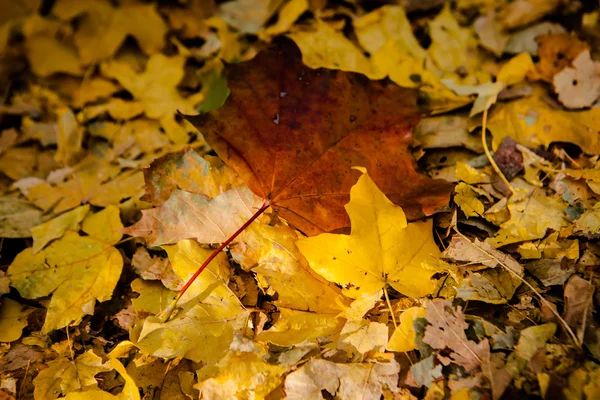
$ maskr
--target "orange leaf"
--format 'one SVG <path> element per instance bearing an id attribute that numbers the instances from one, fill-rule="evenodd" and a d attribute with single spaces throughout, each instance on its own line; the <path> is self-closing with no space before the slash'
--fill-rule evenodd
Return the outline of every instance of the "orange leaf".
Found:
<path id="1" fill-rule="evenodd" d="M 411 129 L 419 119 L 415 92 L 380 81 L 371 81 L 358 74 L 321 69 L 313 70 L 301 64 L 299 50 L 290 42 L 286 41 L 260 54 L 253 61 L 229 66 L 227 75 L 232 94 L 223 107 L 201 116 L 187 117 L 202 133 L 221 158 L 235 170 L 257 196 L 270 200 L 273 208 L 292 225 L 309 235 L 349 227 L 349 220 L 343 206 L 349 201 L 350 189 L 361 173 L 351 169 L 355 166 L 365 167 L 377 185 L 393 202 L 402 206 L 410 220 L 437 212 L 448 203 L 452 185 L 444 181 L 431 179 L 416 172 L 416 164 L 409 150 L 412 139 Z"/>

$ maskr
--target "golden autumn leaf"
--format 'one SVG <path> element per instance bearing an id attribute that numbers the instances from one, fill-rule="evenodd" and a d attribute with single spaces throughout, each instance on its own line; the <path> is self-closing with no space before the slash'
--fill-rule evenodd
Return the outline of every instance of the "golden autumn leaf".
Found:
<path id="1" fill-rule="evenodd" d="M 155 357 L 184 357 L 197 362 L 201 361 L 211 364 L 216 363 L 226 352 L 233 338 L 233 334 L 243 326 L 248 314 L 238 299 L 226 285 L 228 266 L 226 256 L 222 252 L 207 268 L 194 283 L 181 299 L 182 308 L 171 321 L 161 322 L 159 318 L 150 315 L 138 329 L 139 335 L 136 340 L 136 346 Z M 165 246 L 175 273 L 184 280 L 188 279 L 211 252 L 190 240 L 184 240 L 175 245 Z"/>
<path id="2" fill-rule="evenodd" d="M 393 204 L 375 185 L 366 173 L 362 174 L 356 185 L 351 188 L 351 201 L 345 206 L 351 221 L 352 230 L 350 235 L 322 234 L 315 237 L 298 240 L 297 245 L 309 262 L 312 269 L 329 280 L 344 286 L 344 294 L 354 298 L 363 293 L 367 294 L 376 291 L 389 284 L 401 293 L 414 297 L 418 297 L 431 293 L 435 286 L 431 278 L 434 273 L 422 267 L 421 262 L 432 260 L 440 254 L 439 250 L 433 239 L 431 222 L 416 222 L 408 224 L 402 208 Z"/>
<path id="3" fill-rule="evenodd" d="M 120 7 L 116 8 L 109 3 L 90 0 L 81 1 L 77 0 L 60 0 L 53 8 L 53 14 L 64 20 L 69 20 L 79 17 L 78 28 L 74 36 L 74 40 L 84 65 L 111 57 L 118 49 L 128 35 L 133 36 L 142 49 L 148 54 L 152 54 L 162 49 L 165 43 L 164 36 L 167 30 L 166 25 L 156 10 L 156 6 L 152 4 L 142 4 L 133 2 L 124 4 Z"/>
<path id="4" fill-rule="evenodd" d="M 2 298 L 0 301 L 0 342 L 12 342 L 18 340 L 21 336 L 23 328 L 28 325 L 27 316 L 35 310 L 30 307 L 26 306 L 8 298 Z"/>
<path id="5" fill-rule="evenodd" d="M 287 367 L 267 362 L 264 356 L 253 352 L 232 351 L 218 363 L 219 369 L 206 371 L 202 369 L 198 371 L 199 381 L 194 387 L 200 391 L 201 398 L 212 399 L 249 399 L 254 398 L 263 399 L 281 383 L 283 375 Z"/>
<path id="6" fill-rule="evenodd" d="M 74 322 L 80 321 L 84 315 L 93 313 L 96 300 L 105 301 L 109 299 L 121 273 L 123 262 L 121 255 L 113 246 L 120 238 L 115 236 L 111 242 L 104 241 L 102 237 L 82 236 L 75 232 L 69 230 L 61 239 L 57 240 L 43 250 L 34 254 L 31 248 L 23 250 L 15 259 L 9 267 L 7 274 L 11 282 L 11 286 L 15 287 L 24 298 L 35 299 L 53 294 L 43 328 L 44 333 L 67 326 Z M 114 207 L 99 212 L 98 222 L 111 225 L 108 221 L 118 217 L 118 209 Z"/>
<path id="7" fill-rule="evenodd" d="M 158 119 L 168 114 L 179 112 L 190 115 L 198 114 L 194 106 L 203 100 L 203 95 L 199 93 L 186 98 L 182 97 L 178 91 L 177 86 L 184 76 L 184 66 L 186 58 L 182 56 L 176 56 L 168 57 L 159 53 L 151 56 L 143 73 L 137 73 L 129 64 L 115 60 L 104 62 L 101 66 L 102 75 L 115 79 L 127 90 L 132 94 L 134 98 L 142 103 L 146 115 L 150 118 Z"/>
<path id="8" fill-rule="evenodd" d="M 30 229 L 33 240 L 32 252 L 36 253 L 45 247 L 50 242 L 61 237 L 69 230 L 78 231 L 81 222 L 85 217 L 89 211 L 90 207 L 89 205 L 83 205 L 65 213 L 42 224 L 36 226 Z"/>
<path id="9" fill-rule="evenodd" d="M 72 361 L 62 356 L 49 362 L 47 368 L 40 372 L 33 381 L 35 386 L 34 397 L 37 400 L 51 400 L 67 394 L 87 388 L 97 386 L 97 381 L 94 376 L 100 372 L 109 371 L 111 368 L 102 363 L 102 359 L 93 352 L 93 350 L 89 350 Z"/>
<path id="10" fill-rule="evenodd" d="M 400 324 L 393 333 L 387 345 L 387 349 L 392 351 L 407 352 L 418 348 L 416 342 L 416 332 L 413 323 L 416 318 L 425 318 L 426 310 L 422 307 L 412 307 L 402 312 L 400 316 Z"/>

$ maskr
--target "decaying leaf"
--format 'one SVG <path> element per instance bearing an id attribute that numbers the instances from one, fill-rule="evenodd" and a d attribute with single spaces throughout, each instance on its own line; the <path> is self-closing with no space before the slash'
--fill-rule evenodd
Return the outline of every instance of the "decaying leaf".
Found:
<path id="1" fill-rule="evenodd" d="M 567 67 L 554 75 L 553 79 L 553 83 L 555 90 L 558 94 L 558 99 L 568 108 L 576 108 L 589 107 L 597 100 L 600 95 L 600 63 L 592 61 L 589 50 L 584 50 L 573 60 L 572 67 Z"/>
<path id="2" fill-rule="evenodd" d="M 436 349 L 449 348 L 452 352 L 448 360 L 464 367 L 467 371 L 471 371 L 481 366 L 482 359 L 488 356 L 489 350 L 489 343 L 486 339 L 478 343 L 468 339 L 465 332 L 468 326 L 463 313 L 461 307 L 454 308 L 449 300 L 433 300 L 427 304 L 425 317 L 431 325 L 427 326 L 422 341 Z"/>
<path id="3" fill-rule="evenodd" d="M 23 238 L 31 236 L 30 229 L 35 226 L 43 222 L 42 212 L 37 208 L 33 206 L 27 201 L 14 197 L 4 196 L 0 198 L 0 237 L 9 238 Z"/>
<path id="4" fill-rule="evenodd" d="M 375 400 L 381 397 L 384 389 L 394 392 L 398 390 L 397 384 L 399 365 L 393 358 L 390 362 L 385 362 L 346 364 L 337 364 L 326 360 L 312 359 L 296 371 L 288 375 L 285 384 L 287 398 L 297 400 L 309 398 L 323 399 L 322 390 L 326 391 L 332 396 L 342 399 L 362 398 Z"/>
<path id="5" fill-rule="evenodd" d="M 346 207 L 352 226 L 352 235 L 321 234 L 315 237 L 299 240 L 296 244 L 309 262 L 312 269 L 329 280 L 344 286 L 344 294 L 354 298 L 362 294 L 372 293 L 389 284 L 397 290 L 409 296 L 418 297 L 431 293 L 434 288 L 434 283 L 431 279 L 433 272 L 422 267 L 422 262 L 433 259 L 439 255 L 439 250 L 432 237 L 431 224 L 426 222 L 416 222 L 408 224 L 402 208 L 393 204 L 378 188 L 365 171 L 351 191 L 351 198 Z"/>
<path id="6" fill-rule="evenodd" d="M 219 243 L 223 242 L 251 217 L 262 204 L 261 200 L 244 186 L 231 189 L 211 199 L 205 196 L 184 191 L 178 189 L 173 191 L 167 202 L 156 208 L 142 211 L 143 215 L 142 219 L 135 224 L 122 231 L 133 236 L 144 236 L 149 244 L 154 246 L 169 243 L 176 243 L 182 239 L 194 238 L 202 243 Z"/>

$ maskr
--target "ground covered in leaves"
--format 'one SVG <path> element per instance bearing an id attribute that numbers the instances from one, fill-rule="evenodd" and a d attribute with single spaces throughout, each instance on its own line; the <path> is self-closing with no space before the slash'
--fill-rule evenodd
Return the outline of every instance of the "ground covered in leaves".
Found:
<path id="1" fill-rule="evenodd" d="M 0 6 L 0 368 L 0 399 L 60 399 L 401 399 L 600 398 L 600 321 L 596 308 L 600 302 L 600 108 L 599 15 L 596 1 L 539 0 L 373 1 L 279 0 L 185 1 L 6 0 Z M 271 206 L 216 257 L 180 299 L 172 316 L 164 314 L 178 292 L 212 251 L 267 202 Z"/>

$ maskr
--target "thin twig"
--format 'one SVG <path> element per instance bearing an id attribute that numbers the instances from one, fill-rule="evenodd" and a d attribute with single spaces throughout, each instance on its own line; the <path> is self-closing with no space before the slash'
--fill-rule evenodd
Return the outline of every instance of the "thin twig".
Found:
<path id="1" fill-rule="evenodd" d="M 265 201 L 261 207 L 233 234 L 215 250 L 211 253 L 194 274 L 186 283 L 175 298 L 164 311 L 157 316 L 162 323 L 167 322 L 176 308 L 178 302 L 184 294 L 201 273 L 218 254 L 238 236 L 267 209 L 271 206 L 269 201 Z"/>
<path id="2" fill-rule="evenodd" d="M 483 111 L 482 126 L 482 132 L 481 134 L 484 151 L 490 163 L 495 171 L 500 177 L 510 190 L 512 194 L 515 194 L 515 190 L 507 179 L 501 171 L 495 161 L 487 145 L 486 135 L 487 115 L 487 109 Z"/>

